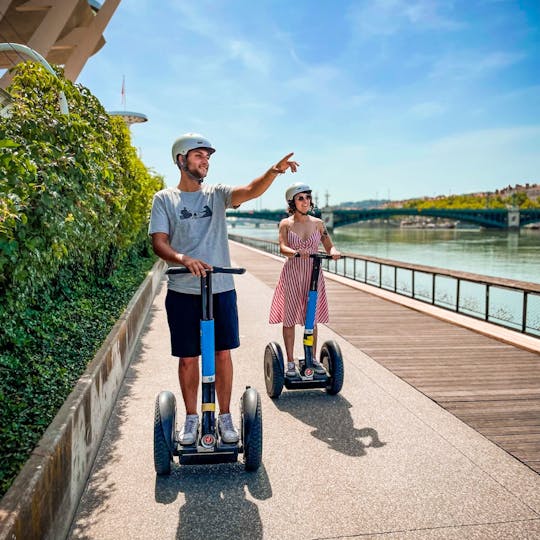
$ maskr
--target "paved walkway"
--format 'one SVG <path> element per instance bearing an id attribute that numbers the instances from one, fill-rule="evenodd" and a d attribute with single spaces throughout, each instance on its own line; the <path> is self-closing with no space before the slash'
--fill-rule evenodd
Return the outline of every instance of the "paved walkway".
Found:
<path id="1" fill-rule="evenodd" d="M 265 393 L 262 365 L 265 343 L 281 340 L 281 327 L 266 324 L 273 289 L 249 273 L 235 277 L 239 299 L 242 347 L 234 352 L 235 374 L 233 405 L 237 410 L 240 396 L 247 383 L 261 392 L 264 429 L 263 467 L 256 473 L 246 473 L 242 465 L 176 466 L 168 478 L 156 478 L 153 467 L 152 448 L 154 399 L 161 389 L 171 389 L 179 396 L 175 360 L 170 357 L 168 331 L 164 309 L 164 290 L 156 297 L 139 350 L 130 367 L 79 508 L 70 539 L 186 539 L 190 538 L 303 539 L 354 538 L 423 539 L 530 539 L 540 537 L 540 476 L 323 325 L 319 330 L 319 342 L 336 338 L 342 350 L 345 364 L 345 382 L 341 394 L 332 397 L 321 391 L 284 391 L 279 400 L 273 402 Z"/>

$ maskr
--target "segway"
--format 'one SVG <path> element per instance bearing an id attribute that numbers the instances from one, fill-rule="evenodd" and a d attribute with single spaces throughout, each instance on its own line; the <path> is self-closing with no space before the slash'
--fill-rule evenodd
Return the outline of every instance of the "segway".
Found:
<path id="1" fill-rule="evenodd" d="M 289 390 L 318 388 L 324 388 L 328 394 L 334 395 L 339 393 L 342 388 L 344 376 L 344 367 L 340 348 L 336 341 L 332 340 L 327 341 L 322 345 L 320 353 L 320 362 L 325 369 L 326 373 L 322 374 L 315 373 L 313 366 L 313 346 L 314 338 L 313 334 L 318 294 L 317 289 L 321 264 L 321 260 L 333 258 L 326 254 L 317 253 L 309 255 L 313 262 L 313 266 L 308 294 L 303 341 L 304 358 L 299 360 L 293 377 L 285 374 L 282 350 L 279 344 L 271 341 L 265 348 L 264 363 L 264 376 L 267 393 L 272 398 L 279 398 L 282 392 L 283 386 Z"/>
<path id="2" fill-rule="evenodd" d="M 176 455 L 180 464 L 201 464 L 231 462 L 237 462 L 239 454 L 243 454 L 243 462 L 247 471 L 256 471 L 262 462 L 262 416 L 260 396 L 254 388 L 247 386 L 242 396 L 240 404 L 240 439 L 238 443 L 226 443 L 220 438 L 215 415 L 216 406 L 215 399 L 215 369 L 214 328 L 212 296 L 212 273 L 244 274 L 245 268 L 222 268 L 214 266 L 212 270 L 206 270 L 206 276 L 201 278 L 201 298 L 203 313 L 200 323 L 202 368 L 202 419 L 195 442 L 191 445 L 180 445 L 179 434 L 176 430 L 176 402 L 174 394 L 169 391 L 160 391 L 155 403 L 154 428 L 154 460 L 155 470 L 158 475 L 169 475 Z M 165 273 L 170 274 L 190 273 L 186 267 L 171 267 Z"/>

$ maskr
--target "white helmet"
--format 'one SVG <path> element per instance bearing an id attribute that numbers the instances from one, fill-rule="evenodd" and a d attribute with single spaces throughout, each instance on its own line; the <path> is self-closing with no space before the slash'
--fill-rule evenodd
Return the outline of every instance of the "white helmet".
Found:
<path id="1" fill-rule="evenodd" d="M 304 183 L 298 182 L 291 185 L 286 191 L 285 197 L 288 204 L 293 201 L 294 196 L 300 193 L 306 192 L 311 193 L 311 189 L 309 185 Z"/>
<path id="2" fill-rule="evenodd" d="M 210 154 L 214 153 L 215 149 L 209 141 L 202 135 L 195 133 L 188 133 L 178 138 L 172 145 L 172 155 L 173 161 L 176 165 L 178 153 L 185 157 L 189 151 L 198 148 L 204 148 L 208 150 Z"/>

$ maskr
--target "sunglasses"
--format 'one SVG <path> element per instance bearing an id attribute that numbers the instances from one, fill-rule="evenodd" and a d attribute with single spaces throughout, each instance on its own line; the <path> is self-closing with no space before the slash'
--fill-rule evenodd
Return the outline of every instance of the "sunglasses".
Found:
<path id="1" fill-rule="evenodd" d="M 300 195 L 296 197 L 297 202 L 298 201 L 302 201 L 307 200 L 305 201 L 310 201 L 312 200 L 312 196 L 310 195 Z"/>

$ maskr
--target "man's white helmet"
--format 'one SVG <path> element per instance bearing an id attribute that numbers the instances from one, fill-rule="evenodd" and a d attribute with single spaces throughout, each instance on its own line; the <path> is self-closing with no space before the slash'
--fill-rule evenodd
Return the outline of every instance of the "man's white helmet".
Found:
<path id="1" fill-rule="evenodd" d="M 293 184 L 288 188 L 287 188 L 285 196 L 287 203 L 292 202 L 294 196 L 300 193 L 306 192 L 311 193 L 311 189 L 309 185 L 304 183 L 298 182 Z"/>
<path id="2" fill-rule="evenodd" d="M 191 150 L 198 148 L 207 148 L 210 154 L 214 153 L 215 149 L 207 138 L 197 133 L 187 133 L 178 138 L 172 145 L 172 155 L 173 161 L 176 165 L 178 153 L 184 156 Z"/>

